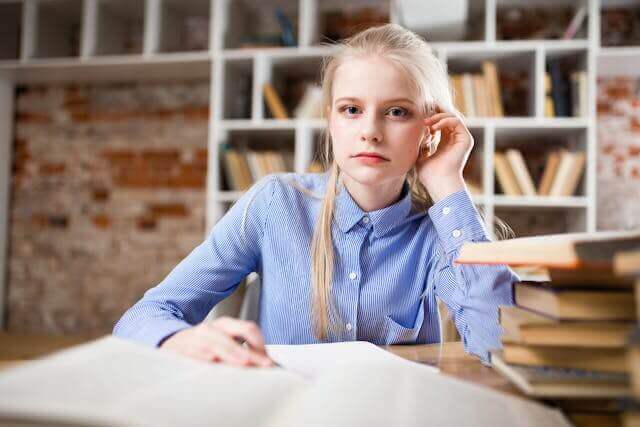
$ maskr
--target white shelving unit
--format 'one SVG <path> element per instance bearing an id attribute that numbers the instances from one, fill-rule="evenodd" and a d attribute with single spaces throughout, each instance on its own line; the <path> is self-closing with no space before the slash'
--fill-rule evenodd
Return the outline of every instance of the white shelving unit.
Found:
<path id="1" fill-rule="evenodd" d="M 226 191 L 221 186 L 219 145 L 236 135 L 258 136 L 279 141 L 294 152 L 295 172 L 304 172 L 312 159 L 320 131 L 325 124 L 322 120 L 276 120 L 268 118 L 261 90 L 263 82 L 276 82 L 282 70 L 308 72 L 317 69 L 322 58 L 331 54 L 334 48 L 321 46 L 320 12 L 332 8 L 350 8 L 365 5 L 388 11 L 391 22 L 398 22 L 397 9 L 387 0 L 361 0 L 350 2 L 331 0 L 269 0 L 257 2 L 246 0 L 0 0 L 0 28 L 5 28 L 0 50 L 0 319 L 2 314 L 7 251 L 10 176 L 15 87 L 22 84 L 56 82 L 148 81 L 167 79 L 210 79 L 209 170 L 207 182 L 207 232 L 241 193 Z M 496 60 L 499 69 L 517 69 L 529 74 L 528 114 L 518 117 L 468 119 L 468 124 L 475 137 L 482 173 L 483 194 L 475 196 L 476 202 L 483 208 L 489 230 L 493 229 L 494 218 L 504 208 L 530 211 L 549 210 L 562 212 L 568 219 L 567 231 L 594 231 L 596 227 L 596 178 L 595 87 L 597 74 L 640 73 L 640 48 L 600 48 L 599 9 L 621 2 L 595 0 L 563 1 L 537 0 L 526 3 L 527 7 L 538 5 L 586 5 L 588 9 L 586 28 L 575 40 L 537 40 L 503 41 L 496 37 L 496 13 L 503 6 L 524 3 L 511 0 L 483 0 L 470 2 L 471 15 L 481 30 L 476 40 L 460 42 L 441 40 L 429 40 L 451 72 L 473 69 L 484 59 Z M 536 197 L 509 197 L 494 193 L 493 151 L 522 137 L 541 141 L 549 136 L 567 136 L 568 145 L 585 149 L 587 156 L 586 171 L 577 196 L 558 198 Z M 544 94 L 543 81 L 546 61 L 557 57 L 567 57 L 588 73 L 588 115 L 577 118 L 544 118 Z M 240 38 L 247 29 L 278 26 L 272 12 L 275 6 L 280 6 L 295 23 L 296 47 L 238 49 Z M 209 19 L 208 50 L 180 51 L 179 30 L 189 15 Z M 244 111 L 238 111 L 234 101 L 241 90 L 250 90 L 250 103 Z M 123 32 L 133 32 L 133 37 L 140 40 L 140 46 L 127 45 Z"/>

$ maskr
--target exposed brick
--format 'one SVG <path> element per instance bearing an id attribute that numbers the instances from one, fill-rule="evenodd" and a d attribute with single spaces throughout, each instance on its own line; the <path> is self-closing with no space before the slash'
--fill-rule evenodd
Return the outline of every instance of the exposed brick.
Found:
<path id="1" fill-rule="evenodd" d="M 64 173 L 66 169 L 66 165 L 63 163 L 54 163 L 46 162 L 40 164 L 39 168 L 39 172 L 44 175 L 58 175 Z"/>
<path id="2" fill-rule="evenodd" d="M 109 217 L 105 215 L 97 215 L 92 218 L 93 225 L 94 224 L 97 228 L 104 229 L 108 229 L 111 225 L 111 221 Z"/>
<path id="3" fill-rule="evenodd" d="M 155 204 L 150 204 L 149 209 L 150 213 L 155 217 L 162 216 L 166 216 L 183 217 L 188 216 L 188 211 L 184 204 L 174 203 L 159 203 Z"/>

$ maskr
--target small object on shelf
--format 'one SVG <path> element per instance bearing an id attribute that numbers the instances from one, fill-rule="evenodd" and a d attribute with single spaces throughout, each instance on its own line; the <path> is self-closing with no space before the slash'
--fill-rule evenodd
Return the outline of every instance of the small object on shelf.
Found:
<path id="1" fill-rule="evenodd" d="M 587 15 L 587 6 L 580 6 L 576 12 L 564 33 L 561 39 L 572 39 L 576 34 L 584 22 Z"/>
<path id="2" fill-rule="evenodd" d="M 428 40 L 432 39 L 453 41 L 464 39 L 466 35 L 468 23 L 468 15 L 469 5 L 467 0 L 431 0 L 427 2 L 423 0 L 394 0 L 393 2 L 396 8 L 400 24 L 409 29 L 415 32 L 426 34 Z"/>
<path id="3" fill-rule="evenodd" d="M 279 95 L 271 83 L 267 82 L 263 84 L 263 91 L 265 98 L 267 104 L 271 113 L 275 119 L 288 119 L 288 114 Z"/>
<path id="4" fill-rule="evenodd" d="M 294 110 L 294 118 L 318 118 L 322 117 L 322 88 L 318 85 L 314 83 L 310 83 L 306 85 L 304 93 L 300 101 Z"/>
<path id="5" fill-rule="evenodd" d="M 278 22 L 281 28 L 281 37 L 282 45 L 292 47 L 297 45 L 294 34 L 293 26 L 290 19 L 285 14 L 281 7 L 276 7 L 274 12 L 276 16 Z"/>

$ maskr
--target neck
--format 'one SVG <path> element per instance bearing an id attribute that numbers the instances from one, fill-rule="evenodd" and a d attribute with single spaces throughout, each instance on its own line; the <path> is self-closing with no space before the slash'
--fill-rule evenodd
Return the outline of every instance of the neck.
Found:
<path id="1" fill-rule="evenodd" d="M 403 185 L 405 179 L 398 179 L 375 185 L 368 185 L 360 183 L 343 173 L 341 176 L 341 180 L 344 186 L 358 206 L 365 212 L 369 212 L 382 209 L 395 203 L 400 199 Z"/>

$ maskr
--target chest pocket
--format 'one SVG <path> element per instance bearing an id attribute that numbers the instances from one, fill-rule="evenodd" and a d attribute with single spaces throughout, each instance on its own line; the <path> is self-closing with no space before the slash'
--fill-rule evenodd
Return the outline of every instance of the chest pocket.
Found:
<path id="1" fill-rule="evenodd" d="M 425 290 L 420 297 L 420 303 L 416 317 L 413 323 L 408 325 L 404 325 L 393 319 L 390 315 L 386 315 L 384 319 L 382 334 L 382 338 L 385 345 L 412 343 L 416 342 L 421 328 L 424 322 L 426 300 L 428 296 L 428 290 Z"/>

